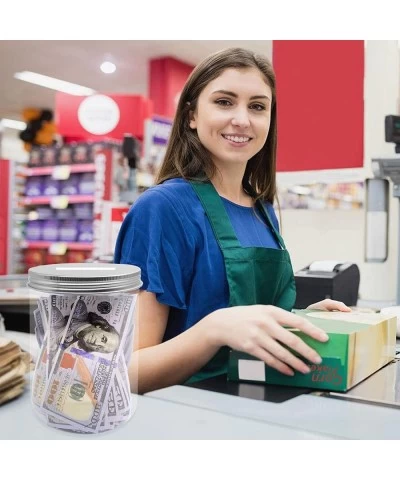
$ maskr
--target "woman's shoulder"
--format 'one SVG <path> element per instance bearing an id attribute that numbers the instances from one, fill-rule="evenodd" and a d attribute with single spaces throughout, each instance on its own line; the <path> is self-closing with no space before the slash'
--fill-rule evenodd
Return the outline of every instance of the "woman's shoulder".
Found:
<path id="1" fill-rule="evenodd" d="M 193 213 L 193 207 L 197 202 L 197 197 L 189 182 L 183 179 L 171 179 L 162 184 L 151 187 L 141 194 L 131 208 L 129 213 L 132 215 L 144 213 L 151 214 L 152 216 L 173 217 L 190 217 Z"/>
<path id="2" fill-rule="evenodd" d="M 188 200 L 193 199 L 195 194 L 189 182 L 180 178 L 168 180 L 161 184 L 153 186 L 148 189 L 140 195 L 134 206 L 142 206 L 146 204 L 159 205 L 165 205 L 165 202 L 174 204 L 175 205 L 184 203 Z"/>

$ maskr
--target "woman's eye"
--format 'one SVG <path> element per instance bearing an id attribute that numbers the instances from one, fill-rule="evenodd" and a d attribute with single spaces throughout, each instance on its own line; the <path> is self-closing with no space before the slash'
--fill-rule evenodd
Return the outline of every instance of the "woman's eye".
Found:
<path id="1" fill-rule="evenodd" d="M 216 100 L 215 104 L 216 102 L 218 105 L 225 106 L 229 106 L 233 104 L 228 100 L 226 99 L 218 99 L 220 100 Z"/>
<path id="2" fill-rule="evenodd" d="M 254 104 L 250 106 L 250 108 L 255 110 L 260 111 L 264 110 L 267 108 L 264 105 L 260 104 Z"/>

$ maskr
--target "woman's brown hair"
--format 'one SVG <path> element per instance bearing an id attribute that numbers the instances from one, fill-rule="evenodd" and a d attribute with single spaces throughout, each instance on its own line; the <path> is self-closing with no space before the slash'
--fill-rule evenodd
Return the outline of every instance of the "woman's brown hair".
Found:
<path id="1" fill-rule="evenodd" d="M 240 48 L 229 48 L 211 55 L 198 64 L 189 77 L 183 89 L 179 100 L 165 157 L 157 177 L 156 184 L 159 184 L 169 179 L 176 178 L 205 181 L 213 177 L 216 171 L 216 167 L 212 161 L 209 153 L 199 140 L 196 130 L 192 130 L 189 126 L 189 111 L 195 111 L 200 93 L 210 82 L 222 74 L 224 70 L 231 68 L 243 69 L 248 68 L 257 68 L 263 75 L 272 92 L 271 116 L 269 133 L 266 141 L 262 149 L 248 161 L 242 183 L 245 191 L 255 199 L 259 199 L 273 203 L 276 193 L 276 152 L 277 136 L 275 75 L 271 64 L 267 58 L 248 50 Z"/>

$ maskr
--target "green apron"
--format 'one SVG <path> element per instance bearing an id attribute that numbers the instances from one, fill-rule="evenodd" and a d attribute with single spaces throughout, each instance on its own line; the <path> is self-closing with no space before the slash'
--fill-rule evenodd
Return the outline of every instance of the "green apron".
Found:
<path id="1" fill-rule="evenodd" d="M 241 247 L 224 206 L 222 200 L 211 183 L 190 182 L 200 200 L 210 222 L 215 236 L 223 255 L 229 289 L 229 307 L 260 304 L 277 306 L 289 311 L 294 307 L 296 295 L 294 276 L 289 254 L 279 233 L 275 228 L 262 202 L 257 201 L 256 205 L 259 212 L 264 218 L 274 234 L 280 246 L 280 249 L 257 247 Z M 198 372 L 191 377 L 185 383 L 191 383 L 227 373 L 229 347 L 225 346 L 221 348 L 213 358 Z"/>

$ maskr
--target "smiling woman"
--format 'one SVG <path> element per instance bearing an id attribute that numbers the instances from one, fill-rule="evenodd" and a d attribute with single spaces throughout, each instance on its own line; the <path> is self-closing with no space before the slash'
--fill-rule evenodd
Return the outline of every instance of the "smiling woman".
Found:
<path id="1" fill-rule="evenodd" d="M 269 106 L 272 99 L 272 92 L 264 77 L 258 69 L 254 68 L 244 69 L 227 69 L 218 77 L 209 83 L 199 96 L 196 110 L 190 112 L 190 128 L 196 129 L 200 141 L 210 153 L 213 162 L 219 171 L 232 167 L 232 163 L 237 162 L 246 165 L 247 161 L 261 150 L 266 141 L 269 129 L 271 112 Z"/>
<path id="2" fill-rule="evenodd" d="M 138 297 L 138 327 L 130 371 L 131 384 L 136 385 L 135 371 L 139 372 L 139 393 L 183 382 L 191 382 L 226 373 L 229 349 L 245 351 L 285 374 L 293 376 L 294 370 L 309 373 L 307 365 L 284 346 L 290 347 L 313 364 L 321 361 L 317 353 L 283 326 L 292 326 L 320 341 L 327 341 L 327 335 L 304 318 L 290 313 L 295 301 L 295 284 L 290 258 L 280 233 L 273 205 L 276 194 L 276 114 L 275 75 L 268 59 L 245 49 L 233 48 L 212 54 L 194 69 L 181 94 L 166 154 L 156 186 L 141 195 L 124 220 L 116 245 L 115 262 L 133 264 L 141 267 L 143 288 Z M 346 306 L 333 302 L 313 307 L 344 310 Z"/>

